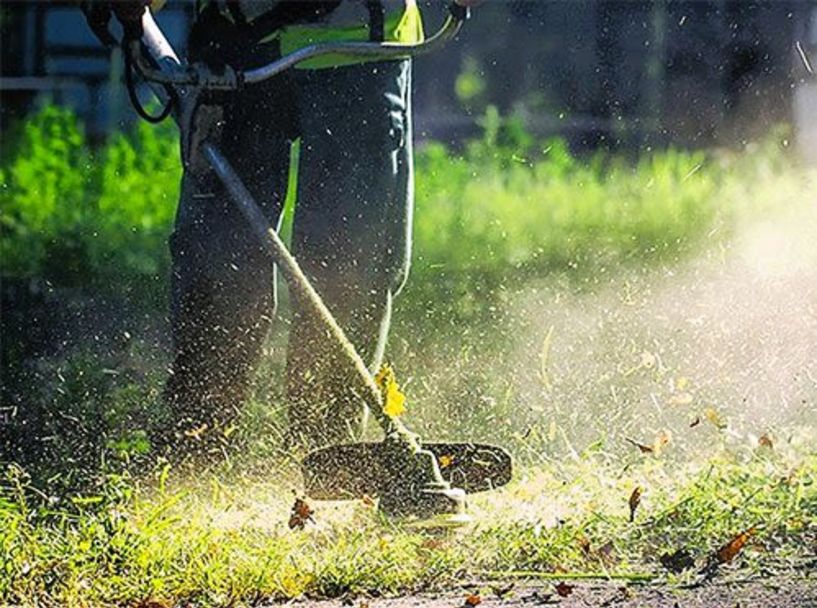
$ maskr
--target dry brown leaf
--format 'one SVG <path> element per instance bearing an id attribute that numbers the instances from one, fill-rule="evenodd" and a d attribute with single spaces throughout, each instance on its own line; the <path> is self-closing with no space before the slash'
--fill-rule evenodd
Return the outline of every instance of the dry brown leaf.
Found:
<path id="1" fill-rule="evenodd" d="M 763 433 L 758 440 L 759 447 L 764 447 L 770 449 L 770 450 L 774 448 L 772 439 L 770 437 L 767 433 Z"/>
<path id="2" fill-rule="evenodd" d="M 314 511 L 304 499 L 296 497 L 290 516 L 288 524 L 290 529 L 303 529 L 308 521 L 314 521 L 313 517 Z"/>
<path id="3" fill-rule="evenodd" d="M 442 539 L 431 537 L 433 538 L 428 538 L 422 541 L 420 545 L 421 548 L 429 550 L 438 550 L 443 547 L 444 543 Z"/>
<path id="4" fill-rule="evenodd" d="M 640 443 L 630 438 L 625 438 L 628 442 L 635 446 L 639 449 L 641 453 L 654 453 L 654 447 L 644 444 Z"/>
<path id="5" fill-rule="evenodd" d="M 561 597 L 567 597 L 571 595 L 575 589 L 575 585 L 571 585 L 564 582 L 559 582 L 555 587 L 556 593 Z"/>
<path id="6" fill-rule="evenodd" d="M 473 593 L 466 596 L 464 604 L 467 607 L 473 607 L 478 605 L 482 603 L 482 600 L 480 595 L 476 593 Z"/>
<path id="7" fill-rule="evenodd" d="M 642 488 L 638 485 L 632 492 L 629 498 L 630 522 L 635 522 L 635 514 L 638 507 L 641 501 L 641 497 L 643 492 Z"/>
<path id="8" fill-rule="evenodd" d="M 362 498 L 361 496 L 361 501 L 366 507 L 373 508 L 375 507 L 375 501 L 372 497 L 367 494 L 363 494 Z"/>
<path id="9" fill-rule="evenodd" d="M 737 554 L 741 551 L 749 539 L 755 534 L 756 530 L 753 526 L 737 535 L 724 545 L 716 552 L 715 556 L 718 562 L 722 564 L 732 561 Z"/>

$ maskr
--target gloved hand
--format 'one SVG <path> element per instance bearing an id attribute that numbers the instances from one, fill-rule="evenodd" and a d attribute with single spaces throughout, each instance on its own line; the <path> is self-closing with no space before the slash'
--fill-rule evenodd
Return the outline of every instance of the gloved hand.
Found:
<path id="1" fill-rule="evenodd" d="M 150 5 L 150 0 L 112 0 L 110 3 L 112 12 L 122 25 L 127 39 L 141 38 L 142 32 L 142 17 L 146 8 Z"/>
<path id="2" fill-rule="evenodd" d="M 113 46 L 116 42 L 108 29 L 108 24 L 112 15 L 116 16 L 117 20 L 121 23 L 127 39 L 140 38 L 142 34 L 141 18 L 146 8 L 151 5 L 151 0 L 86 0 L 81 3 L 81 8 L 85 15 L 90 27 L 103 44 Z"/>
<path id="3" fill-rule="evenodd" d="M 112 14 L 109 2 L 103 2 L 91 0 L 85 0 L 80 3 L 80 8 L 85 16 L 87 22 L 92 31 L 104 46 L 111 47 L 115 46 L 117 42 L 110 32 L 108 27 Z"/>

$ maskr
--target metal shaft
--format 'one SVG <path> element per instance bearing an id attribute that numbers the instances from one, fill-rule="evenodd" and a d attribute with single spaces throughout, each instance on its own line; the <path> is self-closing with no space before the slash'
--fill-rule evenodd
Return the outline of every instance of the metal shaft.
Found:
<path id="1" fill-rule="evenodd" d="M 290 288 L 295 291 L 302 302 L 309 308 L 308 312 L 321 322 L 341 351 L 344 363 L 358 381 L 357 393 L 362 398 L 386 433 L 398 423 L 386 415 L 383 410 L 382 396 L 365 363 L 352 344 L 277 233 L 270 224 L 248 190 L 227 160 L 213 144 L 205 143 L 202 148 L 203 153 L 233 199 L 259 241 L 280 270 Z"/>

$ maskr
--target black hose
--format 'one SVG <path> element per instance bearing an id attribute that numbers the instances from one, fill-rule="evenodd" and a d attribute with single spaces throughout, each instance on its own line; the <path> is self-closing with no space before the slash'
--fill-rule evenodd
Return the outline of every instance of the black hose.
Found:
<path id="1" fill-rule="evenodd" d="M 136 90 L 136 85 L 133 74 L 134 71 L 132 63 L 132 59 L 127 48 L 123 49 L 125 60 L 125 75 L 126 87 L 130 101 L 134 109 L 141 118 L 150 123 L 157 124 L 165 120 L 170 114 L 173 108 L 174 103 L 174 98 L 172 94 L 168 97 L 168 100 L 164 108 L 156 115 L 149 114 L 139 100 Z"/>

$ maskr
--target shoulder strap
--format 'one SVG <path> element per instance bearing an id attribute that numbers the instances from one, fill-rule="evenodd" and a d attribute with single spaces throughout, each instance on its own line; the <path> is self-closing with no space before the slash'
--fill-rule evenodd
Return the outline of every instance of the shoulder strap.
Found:
<path id="1" fill-rule="evenodd" d="M 370 41 L 375 42 L 382 42 L 385 37 L 385 9 L 382 0 L 366 0 L 366 7 L 369 14 L 369 29 Z"/>

